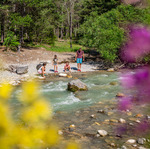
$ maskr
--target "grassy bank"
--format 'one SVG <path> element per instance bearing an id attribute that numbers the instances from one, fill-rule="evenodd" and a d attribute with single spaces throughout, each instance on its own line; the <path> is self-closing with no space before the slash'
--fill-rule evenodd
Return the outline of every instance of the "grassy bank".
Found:
<path id="1" fill-rule="evenodd" d="M 74 44 L 72 44 L 72 48 L 70 48 L 70 44 L 69 41 L 56 41 L 54 46 L 43 44 L 35 46 L 38 47 L 42 47 L 49 51 L 62 52 L 74 52 L 78 50 L 80 48 L 82 48 L 84 51 L 86 48 L 77 44 L 72 43 Z"/>

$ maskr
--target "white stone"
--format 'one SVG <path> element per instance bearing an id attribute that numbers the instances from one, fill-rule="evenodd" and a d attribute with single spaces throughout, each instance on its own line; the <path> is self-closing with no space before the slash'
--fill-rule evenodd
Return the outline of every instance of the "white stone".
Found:
<path id="1" fill-rule="evenodd" d="M 129 139 L 126 143 L 132 144 L 136 143 L 136 140 L 132 139 Z"/>
<path id="2" fill-rule="evenodd" d="M 131 146 L 136 147 L 137 147 L 137 144 L 134 144 Z"/>
<path id="3" fill-rule="evenodd" d="M 59 73 L 59 76 L 62 77 L 67 77 L 67 74 L 63 73 Z"/>
<path id="4" fill-rule="evenodd" d="M 126 123 L 126 120 L 125 120 L 121 118 L 119 120 L 120 123 Z"/>
<path id="5" fill-rule="evenodd" d="M 63 135 L 63 132 L 60 130 L 58 130 L 58 134 L 61 135 Z"/>
<path id="6" fill-rule="evenodd" d="M 98 135 L 99 133 L 101 137 L 102 136 L 103 137 L 108 135 L 107 131 L 103 130 L 98 130 Z"/>
<path id="7" fill-rule="evenodd" d="M 140 120 L 136 120 L 136 123 L 141 123 Z"/>
<path id="8" fill-rule="evenodd" d="M 89 117 L 94 118 L 95 118 L 95 115 L 94 114 Z"/>
<path id="9" fill-rule="evenodd" d="M 114 68 L 110 68 L 106 71 L 110 72 L 114 72 L 116 70 Z"/>
<path id="10" fill-rule="evenodd" d="M 143 147 L 142 147 L 138 147 L 138 149 L 147 149 Z"/>
<path id="11" fill-rule="evenodd" d="M 127 149 L 127 147 L 126 146 L 122 146 L 121 149 Z"/>

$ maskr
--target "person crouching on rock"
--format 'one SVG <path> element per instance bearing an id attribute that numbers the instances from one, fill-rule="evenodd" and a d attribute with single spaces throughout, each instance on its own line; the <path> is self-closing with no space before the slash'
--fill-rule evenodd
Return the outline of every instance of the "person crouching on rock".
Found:
<path id="1" fill-rule="evenodd" d="M 43 63 L 43 66 L 40 67 L 38 71 L 39 75 L 40 73 L 42 77 L 45 77 L 46 73 L 45 70 L 46 72 L 46 63 Z"/>
<path id="2" fill-rule="evenodd" d="M 66 61 L 66 66 L 65 64 L 64 69 L 65 73 L 67 69 L 71 74 L 71 68 L 68 61 L 67 63 Z"/>

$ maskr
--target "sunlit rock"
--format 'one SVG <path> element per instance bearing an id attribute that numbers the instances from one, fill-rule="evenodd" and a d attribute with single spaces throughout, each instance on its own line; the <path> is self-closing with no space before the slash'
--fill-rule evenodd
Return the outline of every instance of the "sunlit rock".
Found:
<path id="1" fill-rule="evenodd" d="M 85 83 L 84 83 L 78 79 L 77 80 L 73 80 L 68 83 L 68 90 L 73 92 L 80 91 L 87 91 L 88 89 Z"/>

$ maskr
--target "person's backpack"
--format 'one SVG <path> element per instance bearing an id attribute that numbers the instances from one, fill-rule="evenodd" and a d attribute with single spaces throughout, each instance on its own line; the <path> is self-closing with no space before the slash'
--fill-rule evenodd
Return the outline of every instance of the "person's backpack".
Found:
<path id="1" fill-rule="evenodd" d="M 38 70 L 44 65 L 41 63 L 37 65 L 36 68 Z"/>

